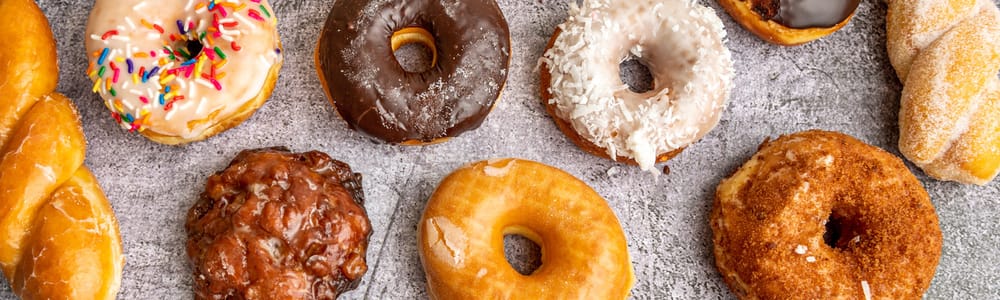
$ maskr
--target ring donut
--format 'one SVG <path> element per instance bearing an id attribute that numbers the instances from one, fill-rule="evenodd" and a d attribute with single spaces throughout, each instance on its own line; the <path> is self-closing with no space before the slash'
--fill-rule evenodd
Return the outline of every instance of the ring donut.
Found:
<path id="1" fill-rule="evenodd" d="M 560 170 L 536 162 L 512 159 L 501 159 L 474 163 L 456 171 L 443 180 L 429 201 L 418 226 L 418 249 L 427 277 L 429 294 L 432 299 L 625 299 L 635 281 L 623 231 L 616 217 L 604 199 L 583 182 Z M 528 276 L 521 275 L 505 260 L 503 239 L 506 234 L 522 235 L 541 246 L 541 266 Z"/>
<path id="2" fill-rule="evenodd" d="M 97 0 L 88 19 L 86 47 L 90 63 L 86 73 L 94 81 L 93 91 L 102 97 L 112 116 L 123 128 L 138 132 L 153 141 L 165 144 L 181 144 L 202 140 L 238 125 L 251 116 L 270 96 L 282 64 L 281 47 L 276 27 L 277 21 L 267 0 L 237 0 L 225 1 L 203 0 L 173 1 L 168 4 L 149 0 Z"/>
<path id="3" fill-rule="evenodd" d="M 322 30 L 315 57 L 320 79 L 330 101 L 350 127 L 390 143 L 413 145 L 441 142 L 479 127 L 498 99 L 506 82 L 511 51 L 508 24 L 495 0 L 475 0 L 453 1 L 431 0 L 389 1 L 341 0 L 335 2 Z M 432 54 L 431 68 L 421 73 L 411 73 L 405 70 L 395 58 L 394 51 L 405 44 L 423 44 Z"/>
<path id="4" fill-rule="evenodd" d="M 942 237 L 935 209 L 921 184 L 899 158 L 844 134 L 819 131 L 810 131 L 785 136 L 763 144 L 758 152 L 732 176 L 719 185 L 711 215 L 711 226 L 714 236 L 716 265 L 731 289 L 740 299 L 920 299 L 933 278 L 941 253 Z"/>
<path id="5" fill-rule="evenodd" d="M 540 62 L 540 84 L 543 103 L 559 128 L 580 148 L 593 155 L 638 165 L 644 170 L 652 170 L 656 162 L 663 162 L 679 154 L 684 148 L 700 139 L 718 124 L 730 92 L 734 71 L 731 56 L 723 41 L 726 34 L 721 21 L 711 9 L 689 1 L 637 0 L 629 1 L 588 0 L 579 7 L 572 5 L 566 22 L 558 26 Z M 620 79 L 619 64 L 633 57 L 648 67 L 653 79 L 653 90 L 641 93 L 632 92 Z M 621 28 L 628 28 L 628 34 L 622 34 Z"/>

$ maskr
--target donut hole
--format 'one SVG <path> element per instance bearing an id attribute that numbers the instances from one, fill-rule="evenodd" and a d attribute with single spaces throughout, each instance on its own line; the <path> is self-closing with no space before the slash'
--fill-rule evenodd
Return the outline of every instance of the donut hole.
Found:
<path id="1" fill-rule="evenodd" d="M 437 51 L 433 36 L 427 30 L 417 27 L 408 27 L 394 32 L 390 40 L 394 57 L 402 69 L 409 73 L 422 73 L 432 69 L 436 66 L 437 58 Z"/>
<path id="2" fill-rule="evenodd" d="M 542 265 L 541 256 L 541 247 L 536 243 L 530 239 L 520 234 L 504 234 L 504 254 L 507 261 L 515 271 L 523 275 L 531 275 Z"/>
<path id="3" fill-rule="evenodd" d="M 432 62 L 432 55 L 429 48 L 422 44 L 418 43 L 410 43 L 402 46 L 394 52 L 394 56 L 399 63 L 403 70 L 409 73 L 422 73 L 428 71 L 433 67 Z"/>
<path id="4" fill-rule="evenodd" d="M 825 225 L 825 230 L 823 237 L 825 244 L 830 247 L 836 249 L 845 249 L 853 243 L 859 242 L 862 230 L 858 224 L 851 222 L 846 218 L 832 213 Z"/>
<path id="5" fill-rule="evenodd" d="M 619 66 L 620 76 L 621 81 L 629 87 L 630 91 L 637 93 L 643 93 L 648 92 L 654 89 L 653 77 L 649 67 L 638 58 L 634 56 L 630 56 L 621 62 Z"/>
<path id="6" fill-rule="evenodd" d="M 198 56 L 203 50 L 204 46 L 200 40 L 188 40 L 183 42 L 182 46 L 186 50 L 187 54 L 189 54 L 188 58 L 193 58 Z"/>

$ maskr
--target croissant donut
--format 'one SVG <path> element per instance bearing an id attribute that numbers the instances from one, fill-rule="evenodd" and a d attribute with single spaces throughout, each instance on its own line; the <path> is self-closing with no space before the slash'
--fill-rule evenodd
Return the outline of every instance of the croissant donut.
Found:
<path id="1" fill-rule="evenodd" d="M 0 4 L 0 15 L 18 18 L 0 18 L 0 40 L 5 42 L 0 49 L 0 241 L 0 267 L 15 293 L 24 299 L 114 299 L 118 291 L 123 263 L 121 242 L 116 219 L 110 206 L 93 175 L 83 165 L 86 144 L 76 110 L 68 99 L 54 91 L 57 81 L 56 49 L 48 22 L 33 0 L 2 0 Z"/>
<path id="2" fill-rule="evenodd" d="M 929 175 L 938 179 L 983 185 L 991 181 L 1000 170 L 1000 108 L 1000 81 L 997 77 L 1000 66 L 1000 11 L 993 2 L 969 0 L 937 1 L 926 0 L 912 1 L 890 1 L 887 19 L 887 42 L 888 54 L 900 80 L 904 84 L 899 118 L 900 132 L 899 146 L 902 153 Z"/>

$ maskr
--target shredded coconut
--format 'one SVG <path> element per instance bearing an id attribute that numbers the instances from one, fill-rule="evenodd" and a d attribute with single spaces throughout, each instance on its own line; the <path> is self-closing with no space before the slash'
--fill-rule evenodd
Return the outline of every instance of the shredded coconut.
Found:
<path id="1" fill-rule="evenodd" d="M 580 7 L 571 2 L 569 15 L 553 45 L 540 60 L 551 74 L 550 91 L 557 117 L 569 122 L 580 135 L 608 152 L 611 157 L 620 156 L 635 159 L 643 170 L 653 170 L 657 155 L 684 147 L 701 138 L 718 123 L 732 84 L 733 70 L 731 54 L 722 41 L 726 35 L 722 23 L 713 10 L 688 0 L 664 1 L 643 0 L 615 2 L 613 6 L 610 0 L 585 0 Z M 639 94 L 632 92 L 620 81 L 618 65 L 630 55 L 640 58 L 653 74 L 654 90 Z"/>

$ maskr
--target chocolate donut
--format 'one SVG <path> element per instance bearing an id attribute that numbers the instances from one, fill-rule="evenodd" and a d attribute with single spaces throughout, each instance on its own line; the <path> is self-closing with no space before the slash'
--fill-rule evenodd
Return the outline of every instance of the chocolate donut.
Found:
<path id="1" fill-rule="evenodd" d="M 803 44 L 824 37 L 837 31 L 847 24 L 853 16 L 861 0 L 719 0 L 720 5 L 739 23 L 745 28 L 766 41 L 781 45 L 791 46 Z"/>
<path id="2" fill-rule="evenodd" d="M 360 174 L 353 173 L 348 165 L 317 151 L 295 154 L 281 148 L 242 151 L 233 161 L 228 168 L 210 177 L 204 193 L 187 215 L 187 253 L 193 263 L 196 299 L 333 299 L 344 292 L 355 288 L 367 270 L 366 253 L 371 227 L 364 208 Z"/>
<path id="3" fill-rule="evenodd" d="M 335 2 L 323 28 L 316 52 L 316 62 L 320 79 L 332 104 L 351 127 L 390 143 L 419 144 L 438 142 L 479 127 L 496 102 L 505 84 L 511 51 L 508 25 L 496 2 L 492 0 L 445 1 L 441 0 L 392 0 L 388 1 L 340 0 Z M 404 44 L 421 43 L 433 52 L 432 67 L 421 73 L 406 72 L 394 56 L 394 51 Z"/>

